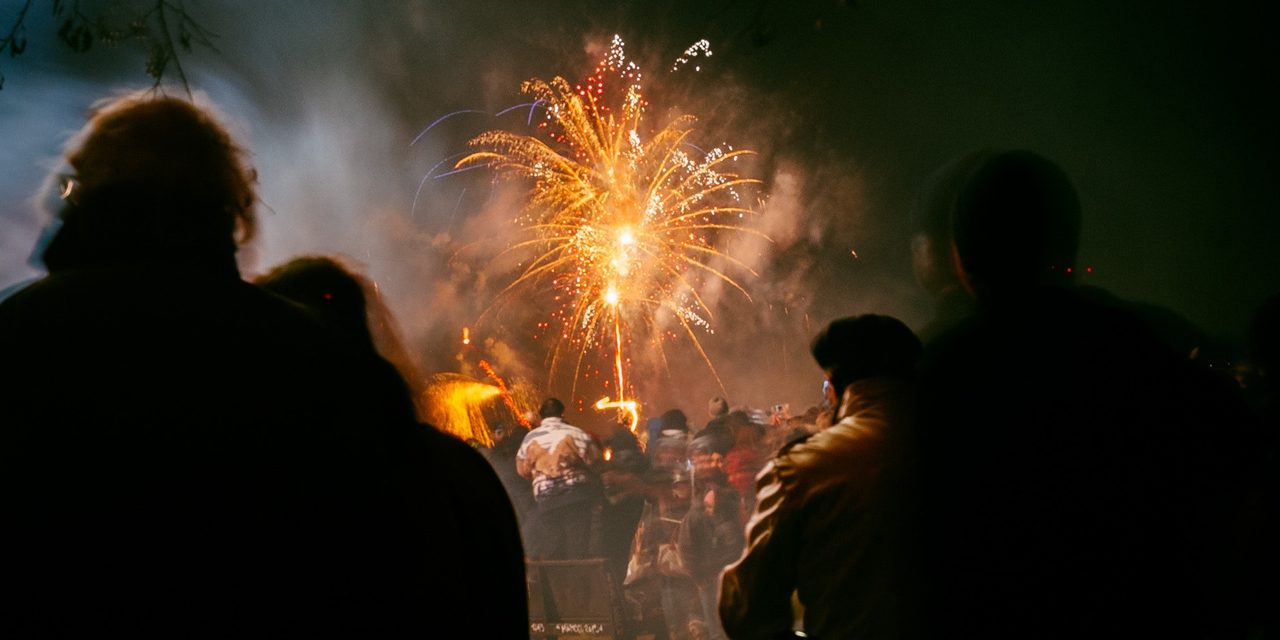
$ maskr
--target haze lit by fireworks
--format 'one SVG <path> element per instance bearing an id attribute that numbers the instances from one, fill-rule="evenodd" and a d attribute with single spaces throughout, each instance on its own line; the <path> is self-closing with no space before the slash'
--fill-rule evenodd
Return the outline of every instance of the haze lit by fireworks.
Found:
<path id="1" fill-rule="evenodd" d="M 535 286 L 549 287 L 560 304 L 551 323 L 542 324 L 557 338 L 551 356 L 551 371 L 572 359 L 576 386 L 588 352 L 613 353 L 615 400 L 602 399 L 597 408 L 614 407 L 635 417 L 635 402 L 629 401 L 624 350 L 634 343 L 634 334 L 653 344 L 665 363 L 664 340 L 685 334 L 714 374 L 698 334 L 712 331 L 712 311 L 699 292 L 710 278 L 721 280 L 747 296 L 745 289 L 717 264 L 735 264 L 747 273 L 751 269 L 718 248 L 725 233 L 752 232 L 741 224 L 754 211 L 744 190 L 760 182 L 734 172 L 734 162 L 751 151 L 717 147 L 705 152 L 689 142 L 695 119 L 687 114 L 655 128 L 645 121 L 647 101 L 642 91 L 640 68 L 626 60 L 622 39 L 615 35 L 607 55 L 583 83 L 572 85 L 563 78 L 528 80 L 521 87 L 546 113 L 537 136 L 490 130 L 469 143 L 479 150 L 458 161 L 455 171 L 480 166 L 532 182 L 525 209 L 514 219 L 528 235 L 511 249 L 532 248 L 537 256 L 526 263 L 504 294 Z M 690 47 L 672 69 L 677 71 L 695 57 L 712 55 L 705 40 Z"/>

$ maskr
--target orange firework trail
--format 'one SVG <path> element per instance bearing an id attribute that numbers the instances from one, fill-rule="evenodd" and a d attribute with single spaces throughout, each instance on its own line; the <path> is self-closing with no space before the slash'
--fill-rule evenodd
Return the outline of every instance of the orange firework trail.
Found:
<path id="1" fill-rule="evenodd" d="M 481 360 L 477 363 L 481 369 L 496 385 L 505 404 L 511 411 L 517 421 L 526 428 L 531 428 L 532 426 L 528 420 L 518 408 L 515 403 L 504 380 L 494 371 L 487 361 Z"/>
<path id="2" fill-rule="evenodd" d="M 550 358 L 553 373 L 571 346 L 576 355 L 573 380 L 576 386 L 586 353 L 595 348 L 612 350 L 617 401 L 601 401 L 635 417 L 634 401 L 627 401 L 624 342 L 637 329 L 647 330 L 655 346 L 662 350 L 660 312 L 669 315 L 688 337 L 719 382 L 697 333 L 711 330 L 712 311 L 699 292 L 706 280 L 721 280 L 749 297 L 744 288 L 717 264 L 724 263 L 755 273 L 716 245 L 724 234 L 734 232 L 759 233 L 743 227 L 742 221 L 754 212 L 741 191 L 760 183 L 733 171 L 734 163 L 751 151 L 717 148 L 703 152 L 689 142 L 695 118 L 683 115 L 655 130 L 646 128 L 640 69 L 625 59 L 622 40 L 615 36 L 607 56 L 583 83 L 572 87 L 564 78 L 527 80 L 521 89 L 546 111 L 540 127 L 545 138 L 502 131 L 487 132 L 470 141 L 478 150 L 457 162 L 455 171 L 481 166 L 532 182 L 527 205 L 515 221 L 529 236 L 510 249 L 533 248 L 537 254 L 503 293 L 537 283 L 550 283 L 565 304 L 554 314 L 563 326 Z M 704 41 L 689 48 L 674 68 L 710 51 Z M 621 91 L 605 92 L 615 82 L 622 82 Z"/>

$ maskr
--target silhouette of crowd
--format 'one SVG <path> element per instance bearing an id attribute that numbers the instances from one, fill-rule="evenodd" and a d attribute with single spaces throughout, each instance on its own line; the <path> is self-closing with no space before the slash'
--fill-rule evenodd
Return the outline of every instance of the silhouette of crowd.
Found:
<path id="1" fill-rule="evenodd" d="M 0 300 L 0 445 L 5 539 L 4 637 L 396 636 L 501 638 L 530 636 L 530 567 L 597 560 L 626 638 L 1222 638 L 1275 637 L 1277 592 L 1277 341 L 1280 295 L 1263 302 L 1247 324 L 1249 346 L 1228 376 L 1200 361 L 1204 335 L 1166 311 L 1075 283 L 1082 214 L 1073 182 L 1053 161 L 1025 150 L 983 150 L 941 167 L 923 191 L 911 253 L 919 282 L 937 301 L 935 317 L 916 334 L 896 318 L 871 313 L 835 319 L 815 335 L 810 349 L 827 397 L 796 415 L 783 403 L 766 411 L 711 397 L 705 424 L 672 407 L 639 426 L 580 424 L 559 398 L 547 396 L 535 413 L 493 425 L 493 447 L 474 447 L 426 422 L 421 377 L 372 281 L 337 257 L 300 255 L 246 282 L 237 266 L 236 251 L 255 235 L 256 173 L 211 108 L 156 94 L 129 94 L 98 103 L 49 184 L 59 203 L 33 257 L 48 273 Z"/>

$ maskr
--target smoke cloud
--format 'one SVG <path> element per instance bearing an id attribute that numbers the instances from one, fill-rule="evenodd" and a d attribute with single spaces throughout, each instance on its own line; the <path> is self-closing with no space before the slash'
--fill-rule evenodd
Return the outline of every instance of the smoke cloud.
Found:
<path id="1" fill-rule="evenodd" d="M 1029 28 L 1012 11 L 987 26 L 906 6 L 896 10 L 865 3 L 733 3 L 719 8 L 687 3 L 616 3 L 398 2 L 366 6 L 334 0 L 298 6 L 281 3 L 200 4 L 188 7 L 218 38 L 219 52 L 196 50 L 182 59 L 192 85 L 222 109 L 251 149 L 260 177 L 261 237 L 240 256 L 247 277 L 303 253 L 343 256 L 376 282 L 423 371 L 475 373 L 476 361 L 485 357 L 500 374 L 529 381 L 568 400 L 572 379 L 547 375 L 555 337 L 539 326 L 548 313 L 546 286 L 504 292 L 526 255 L 508 248 L 524 236 L 512 220 L 524 205 L 522 185 L 475 170 L 446 176 L 470 137 L 488 129 L 524 126 L 528 111 L 498 112 L 524 101 L 519 82 L 534 77 L 579 79 L 589 72 L 615 32 L 627 40 L 627 54 L 643 68 L 654 123 L 685 113 L 697 115 L 696 144 L 756 150 L 742 172 L 763 180 L 755 213 L 743 222 L 761 234 L 725 234 L 721 247 L 737 261 L 715 260 L 746 292 L 710 278 L 698 290 L 712 311 L 709 329 L 695 328 L 706 358 L 687 336 L 631 349 L 636 392 L 648 416 L 678 406 L 699 423 L 708 398 L 724 394 L 733 405 L 806 407 L 819 401 L 819 373 L 806 352 L 809 338 L 835 317 L 867 312 L 887 313 L 918 327 L 929 319 L 931 303 L 910 272 L 908 202 L 929 171 L 967 148 L 1006 144 L 1040 148 L 1078 175 L 1086 207 L 1086 251 L 1121 293 L 1156 291 L 1181 310 L 1244 309 L 1260 291 L 1239 289 L 1230 304 L 1189 303 L 1183 290 L 1147 286 L 1140 268 L 1124 269 L 1128 261 L 1176 263 L 1201 233 L 1149 241 L 1128 258 L 1146 223 L 1120 215 L 1110 171 L 1093 170 L 1099 145 L 1090 133 L 1119 99 L 1147 105 L 1120 70 L 1150 71 L 1113 62 L 1125 52 L 1103 48 L 1054 53 L 1057 40 L 1076 46 L 1069 33 L 1089 33 L 1087 10 L 1055 16 L 1040 38 L 1003 38 Z M 29 52 L 3 66 L 8 80 L 0 96 L 0 136 L 10 157 L 0 181 L 0 287 L 36 274 L 24 262 L 43 221 L 29 199 L 89 104 L 119 87 L 145 85 L 140 54 L 125 47 L 76 55 L 58 49 L 53 27 L 35 16 Z M 1037 41 L 1040 68 L 1014 66 L 1030 53 L 957 47 L 947 34 L 957 26 L 1004 48 Z M 715 55 L 699 61 L 700 70 L 667 71 L 686 46 L 706 36 Z M 1272 188 L 1235 189 L 1220 180 L 1204 193 L 1245 193 L 1241 211 L 1276 202 Z M 1109 141 L 1117 167 L 1144 156 L 1147 139 Z M 1252 217 L 1233 232 L 1241 251 L 1253 251 L 1268 234 Z M 577 384 L 577 398 L 590 402 L 603 394 L 607 374 Z M 1111 68 L 1118 78 L 1100 78 L 1090 93 L 1084 67 Z M 1180 30 L 1134 16 L 1135 29 Z M 1183 96 L 1177 88 L 1148 85 L 1159 98 Z M 1163 174 L 1195 168 L 1168 160 Z M 1275 259 L 1247 257 L 1243 262 L 1253 269 Z M 1070 91 L 1077 105 L 1060 105 Z"/>

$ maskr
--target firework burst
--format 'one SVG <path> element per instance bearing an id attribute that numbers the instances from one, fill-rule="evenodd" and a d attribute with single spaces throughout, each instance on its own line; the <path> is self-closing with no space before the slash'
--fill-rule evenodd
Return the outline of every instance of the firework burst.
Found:
<path id="1" fill-rule="evenodd" d="M 608 54 L 582 84 L 573 85 L 559 76 L 550 81 L 532 79 L 521 87 L 545 113 L 535 136 L 492 130 L 470 140 L 476 151 L 458 161 L 455 171 L 480 166 L 531 182 L 526 207 L 515 219 L 527 236 L 510 249 L 532 249 L 534 254 L 503 294 L 533 285 L 550 286 L 561 305 L 554 316 L 561 329 L 549 359 L 553 373 L 569 356 L 574 362 L 574 385 L 580 377 L 585 355 L 592 351 L 612 351 L 616 400 L 607 406 L 627 406 L 626 348 L 638 333 L 653 343 L 665 362 L 661 336 L 678 333 L 662 329 L 661 314 L 669 315 L 715 374 L 697 334 L 712 331 L 712 311 L 699 292 L 708 280 L 719 280 L 750 297 L 742 286 L 718 265 L 731 264 L 751 273 L 748 267 L 718 248 L 726 233 L 756 233 L 743 226 L 743 219 L 754 211 L 745 191 L 760 183 L 733 170 L 737 160 L 751 151 L 717 147 L 704 152 L 690 142 L 695 118 L 682 115 L 655 129 L 644 120 L 648 104 L 642 92 L 640 68 L 625 59 L 622 40 L 615 36 Z M 690 48 L 676 66 L 711 51 L 703 41 Z"/>

